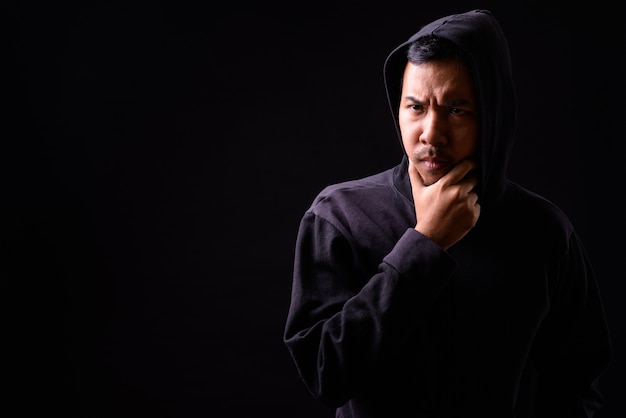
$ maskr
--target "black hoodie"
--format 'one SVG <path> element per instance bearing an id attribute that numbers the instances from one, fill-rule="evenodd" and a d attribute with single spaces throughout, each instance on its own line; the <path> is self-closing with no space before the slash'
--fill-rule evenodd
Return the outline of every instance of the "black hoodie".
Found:
<path id="1" fill-rule="evenodd" d="M 417 231 L 406 157 L 395 167 L 369 177 L 328 186 L 316 198 L 302 218 L 296 244 L 291 302 L 283 338 L 302 380 L 316 399 L 336 410 L 336 417 L 581 417 L 590 417 L 604 403 L 597 382 L 611 360 L 610 342 L 596 280 L 582 244 L 565 214 L 551 202 L 506 179 L 507 164 L 513 143 L 516 110 L 508 47 L 497 20 L 487 11 L 476 10 L 443 18 L 425 26 L 407 41 L 432 33 L 453 40 L 470 55 L 481 116 L 480 165 L 482 172 L 479 194 L 482 208 L 479 222 L 462 240 L 445 251 Z M 406 41 L 391 53 L 385 63 L 384 74 L 392 116 L 396 118 L 401 75 L 406 62 Z"/>

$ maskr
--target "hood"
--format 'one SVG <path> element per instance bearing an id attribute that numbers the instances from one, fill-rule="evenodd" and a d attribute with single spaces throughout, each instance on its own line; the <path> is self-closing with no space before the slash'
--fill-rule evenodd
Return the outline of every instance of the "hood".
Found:
<path id="1" fill-rule="evenodd" d="M 447 39 L 455 43 L 465 51 L 470 60 L 480 114 L 479 119 L 479 147 L 477 155 L 480 177 L 477 190 L 480 203 L 484 205 L 497 198 L 504 189 L 509 159 L 513 147 L 516 116 L 516 101 L 511 69 L 510 53 L 507 42 L 500 25 L 489 10 L 473 10 L 468 12 L 444 17 L 427 24 L 389 54 L 384 65 L 384 79 L 387 96 L 401 146 L 402 142 L 398 122 L 398 109 L 400 98 L 400 82 L 407 62 L 406 51 L 411 42 L 425 35 L 436 35 Z"/>

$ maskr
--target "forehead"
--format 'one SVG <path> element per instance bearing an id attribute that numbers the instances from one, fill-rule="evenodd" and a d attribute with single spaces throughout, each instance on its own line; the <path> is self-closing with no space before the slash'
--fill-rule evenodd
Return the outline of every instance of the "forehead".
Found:
<path id="1" fill-rule="evenodd" d="M 474 90 L 473 81 L 469 69 L 456 60 L 435 60 L 417 65 L 407 62 L 403 76 L 402 91 L 402 96 L 409 94 L 419 97 L 433 95 L 439 97 L 459 96 L 455 98 L 463 98 L 474 103 Z"/>

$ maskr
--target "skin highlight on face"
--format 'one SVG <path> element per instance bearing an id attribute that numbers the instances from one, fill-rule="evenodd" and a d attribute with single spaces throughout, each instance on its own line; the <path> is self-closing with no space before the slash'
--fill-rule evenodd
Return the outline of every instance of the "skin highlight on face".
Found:
<path id="1" fill-rule="evenodd" d="M 437 60 L 417 65 L 408 62 L 404 72 L 399 112 L 399 122 L 404 150 L 426 186 L 436 182 L 461 160 L 472 158 L 477 148 L 478 136 L 478 112 L 471 75 L 468 69 L 455 60 Z"/>

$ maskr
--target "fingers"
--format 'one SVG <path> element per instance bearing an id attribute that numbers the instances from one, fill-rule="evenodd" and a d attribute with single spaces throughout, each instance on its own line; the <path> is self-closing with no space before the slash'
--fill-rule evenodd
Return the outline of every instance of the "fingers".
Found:
<path id="1" fill-rule="evenodd" d="M 476 168 L 476 164 L 474 161 L 467 159 L 468 160 L 463 160 L 456 164 L 447 174 L 440 178 L 437 182 L 443 186 L 447 186 L 460 183 L 462 182 L 471 186 L 470 190 L 477 185 L 477 179 L 473 176 L 468 176 L 466 175 Z M 414 164 L 410 160 L 409 163 L 408 171 L 411 184 L 414 189 L 419 190 L 426 186 L 422 178 Z"/>
<path id="2" fill-rule="evenodd" d="M 456 184 L 461 182 L 465 180 L 467 174 L 471 171 L 476 168 L 476 164 L 471 160 L 467 159 L 461 161 L 454 166 L 450 171 L 439 180 L 443 183 L 447 185 Z M 467 182 L 473 187 L 475 186 L 477 181 L 474 177 L 468 177 Z"/>

